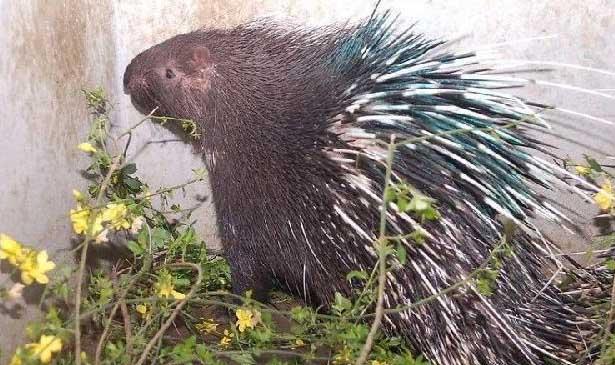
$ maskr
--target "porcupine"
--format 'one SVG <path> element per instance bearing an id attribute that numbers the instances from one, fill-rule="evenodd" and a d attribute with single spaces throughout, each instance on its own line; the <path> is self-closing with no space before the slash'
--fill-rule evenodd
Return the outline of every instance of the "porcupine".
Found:
<path id="1" fill-rule="evenodd" d="M 232 288 L 237 294 L 250 290 L 260 300 L 276 285 L 316 306 L 330 306 L 336 292 L 349 295 L 352 288 L 345 275 L 352 270 L 370 270 L 378 260 L 374 246 L 382 202 L 387 146 L 391 135 L 404 142 L 397 145 L 392 164 L 392 183 L 407 182 L 435 201 L 441 218 L 420 225 L 415 216 L 390 203 L 387 209 L 387 235 L 395 236 L 422 229 L 426 241 L 419 245 L 410 238 L 402 239 L 409 260 L 387 275 L 385 307 L 404 306 L 433 295 L 463 279 L 485 262 L 502 238 L 504 226 L 495 216 L 505 216 L 521 228 L 509 241 L 513 254 L 504 261 L 491 295 L 485 296 L 471 283 L 414 309 L 385 315 L 385 331 L 403 336 L 413 348 L 437 364 L 538 364 L 575 361 L 585 344 L 584 334 L 597 331 L 597 325 L 549 280 L 548 270 L 559 264 L 553 252 L 557 250 L 529 221 L 534 214 L 564 224 L 567 218 L 539 195 L 532 185 L 579 190 L 563 181 L 562 176 L 573 177 L 563 169 L 535 155 L 530 149 L 546 152 L 539 142 L 525 134 L 521 125 L 543 121 L 539 114 L 543 107 L 498 90 L 519 86 L 519 80 L 501 75 L 472 52 L 453 52 L 448 42 L 428 39 L 410 29 L 399 31 L 397 18 L 384 11 L 357 25 L 308 28 L 284 26 L 267 19 L 225 30 L 204 29 L 176 36 L 146 50 L 133 59 L 124 73 L 124 88 L 140 112 L 195 120 L 203 135 L 198 144 L 208 168 L 220 235 L 232 272 Z"/>

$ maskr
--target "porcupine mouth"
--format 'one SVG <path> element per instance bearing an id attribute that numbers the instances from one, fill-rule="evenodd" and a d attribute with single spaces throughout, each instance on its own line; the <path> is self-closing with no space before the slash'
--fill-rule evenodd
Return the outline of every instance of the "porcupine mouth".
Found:
<path id="1" fill-rule="evenodd" d="M 160 103 L 156 99 L 155 95 L 153 95 L 145 84 L 142 83 L 135 87 L 133 85 L 125 86 L 124 90 L 125 94 L 130 96 L 131 102 L 136 109 L 141 113 L 145 115 L 149 115 L 151 113 L 155 110 L 157 115 L 160 111 Z"/>
<path id="2" fill-rule="evenodd" d="M 130 93 L 131 102 L 139 112 L 145 115 L 149 115 L 150 113 L 156 115 L 160 113 L 160 104 L 154 101 L 156 100 L 152 97 L 143 96 L 142 94 L 138 93 Z"/>

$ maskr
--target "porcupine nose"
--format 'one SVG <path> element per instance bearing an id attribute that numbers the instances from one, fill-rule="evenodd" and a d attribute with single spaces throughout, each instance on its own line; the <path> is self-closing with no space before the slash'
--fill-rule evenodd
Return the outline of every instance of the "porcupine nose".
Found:
<path id="1" fill-rule="evenodd" d="M 127 67 L 124 73 L 123 80 L 123 86 L 125 95 L 130 95 L 135 89 L 139 84 L 143 84 L 144 80 L 143 76 L 134 73 L 134 66 L 132 61 Z"/>

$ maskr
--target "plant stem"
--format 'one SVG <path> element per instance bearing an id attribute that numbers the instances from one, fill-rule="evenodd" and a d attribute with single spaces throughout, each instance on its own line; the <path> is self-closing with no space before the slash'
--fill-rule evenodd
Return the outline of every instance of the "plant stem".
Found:
<path id="1" fill-rule="evenodd" d="M 155 107 L 150 113 L 134 125 L 125 131 L 115 138 L 117 140 L 121 139 L 123 136 L 130 135 L 134 129 L 135 129 L 145 122 L 149 120 L 153 117 L 153 115 L 158 109 L 158 107 Z"/>
<path id="2" fill-rule="evenodd" d="M 150 271 L 151 267 L 151 257 L 149 254 L 143 259 L 143 264 L 139 272 L 136 273 L 127 284 L 122 293 L 118 296 L 118 300 L 115 304 L 108 317 L 108 320 L 98 342 L 95 354 L 95 365 L 99 365 L 103 347 L 109 331 L 112 320 L 120 306 L 126 306 L 127 302 L 125 298 L 132 286 L 146 273 Z M 129 352 L 128 340 L 129 334 L 127 332 L 127 352 Z M 127 313 L 123 313 L 125 321 L 126 319 Z"/>
<path id="3" fill-rule="evenodd" d="M 393 161 L 395 149 L 395 134 L 390 135 L 390 141 L 388 149 L 387 162 L 381 208 L 380 216 L 379 239 L 376 241 L 379 255 L 379 269 L 377 299 L 375 317 L 358 359 L 355 364 L 362 365 L 366 362 L 370 353 L 377 333 L 384 315 L 384 300 L 386 281 L 386 274 L 387 242 L 386 238 L 387 206 L 387 192 L 389 188 L 392 170 Z"/>
<path id="4" fill-rule="evenodd" d="M 188 303 L 191 298 L 197 291 L 200 287 L 202 281 L 203 275 L 201 267 L 198 265 L 190 263 L 180 263 L 182 264 L 167 265 L 170 267 L 188 267 L 194 269 L 198 274 L 196 282 L 193 285 L 190 291 L 185 298 L 180 301 L 165 323 L 161 327 L 147 344 L 137 363 L 134 365 L 143 365 L 147 359 L 149 353 L 162 337 L 167 330 L 173 323 L 176 317 L 184 306 Z"/>
<path id="5" fill-rule="evenodd" d="M 81 325 L 80 315 L 82 292 L 84 277 L 87 255 L 89 245 L 93 239 L 92 228 L 95 218 L 94 209 L 92 209 L 88 221 L 88 231 L 84 240 L 81 255 L 77 280 L 77 286 L 75 294 L 75 365 L 81 365 L 81 338 L 80 323 Z M 110 182 L 113 172 L 119 168 L 121 160 L 121 156 L 117 156 L 113 161 L 102 183 L 96 199 L 95 205 L 99 205 L 106 190 Z"/>
<path id="6" fill-rule="evenodd" d="M 89 243 L 89 239 L 86 239 L 83 246 L 81 253 L 78 275 L 77 280 L 77 286 L 75 294 L 75 318 L 77 319 L 75 322 L 75 365 L 81 365 L 81 336 L 80 327 L 81 321 L 79 320 L 80 314 L 81 301 L 82 293 L 82 284 L 84 275 L 88 249 Z"/>

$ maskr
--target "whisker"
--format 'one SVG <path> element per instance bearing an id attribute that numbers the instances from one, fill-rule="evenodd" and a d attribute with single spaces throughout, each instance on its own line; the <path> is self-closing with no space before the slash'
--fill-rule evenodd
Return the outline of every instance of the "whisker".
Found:
<path id="1" fill-rule="evenodd" d="M 573 115 L 581 117 L 599 122 L 604 124 L 611 125 L 615 125 L 615 122 L 606 119 L 593 116 L 588 114 L 583 113 L 563 108 L 557 107 L 553 109 L 555 111 L 559 111 L 564 113 Z"/>
<path id="2" fill-rule="evenodd" d="M 514 40 L 489 44 L 482 46 L 476 46 L 475 49 L 479 50 L 488 49 L 506 46 L 513 44 L 523 43 L 528 42 L 558 38 L 558 35 L 550 35 L 546 36 L 540 36 L 524 38 Z"/>
<path id="3" fill-rule="evenodd" d="M 594 95 L 606 98 L 615 100 L 615 95 L 612 95 L 593 90 L 576 86 L 570 85 L 541 80 L 535 80 L 529 80 L 529 81 L 539 85 L 549 86 L 561 88 L 579 92 L 587 94 Z"/>
<path id="4" fill-rule="evenodd" d="M 516 63 L 534 65 L 539 65 L 554 66 L 564 68 L 568 68 L 598 73 L 611 76 L 615 76 L 615 71 L 613 71 L 592 67 L 574 64 L 559 62 L 551 61 L 529 60 L 513 59 L 504 60 L 496 61 L 498 63 Z"/>

